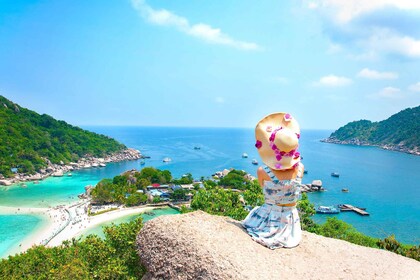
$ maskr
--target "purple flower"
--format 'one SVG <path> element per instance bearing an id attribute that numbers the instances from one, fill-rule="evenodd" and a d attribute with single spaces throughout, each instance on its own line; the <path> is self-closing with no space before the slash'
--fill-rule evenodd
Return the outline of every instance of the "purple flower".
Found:
<path id="1" fill-rule="evenodd" d="M 257 140 L 255 146 L 258 150 L 259 149 L 262 147 L 262 142 L 259 140 Z"/>
<path id="2" fill-rule="evenodd" d="M 300 157 L 300 154 L 297 150 L 294 154 L 294 159 L 296 159 Z"/>
<path id="3" fill-rule="evenodd" d="M 282 168 L 281 164 L 277 163 L 275 165 L 276 170 L 277 169 L 281 169 Z"/>
<path id="4" fill-rule="evenodd" d="M 300 139 L 300 134 L 299 133 L 295 133 L 298 139 Z"/>
<path id="5" fill-rule="evenodd" d="M 293 167 L 294 168 L 298 167 L 299 166 L 299 162 L 298 162 L 294 164 Z"/>
<path id="6" fill-rule="evenodd" d="M 284 156 L 286 153 L 287 152 L 281 151 L 280 154 L 282 156 Z"/>
<path id="7" fill-rule="evenodd" d="M 287 114 L 284 115 L 284 119 L 286 122 L 290 122 L 288 121 L 292 120 L 292 116 L 291 115 L 287 113 Z"/>
<path id="8" fill-rule="evenodd" d="M 273 142 L 275 139 L 275 133 L 276 132 L 272 133 L 269 139 L 269 141 Z"/>
<path id="9" fill-rule="evenodd" d="M 282 158 L 283 157 L 279 154 L 277 154 L 276 157 L 277 161 L 280 161 Z"/>
<path id="10" fill-rule="evenodd" d="M 276 145 L 274 144 L 271 146 L 272 150 L 277 150 L 278 149 Z"/>

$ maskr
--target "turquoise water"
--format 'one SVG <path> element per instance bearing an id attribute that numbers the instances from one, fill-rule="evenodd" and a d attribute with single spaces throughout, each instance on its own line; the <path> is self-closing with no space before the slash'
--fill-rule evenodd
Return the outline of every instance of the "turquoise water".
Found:
<path id="1" fill-rule="evenodd" d="M 45 221 L 41 217 L 34 215 L 0 215 L 0 257 L 5 256 L 7 252 L 13 248 L 22 241 L 25 237 L 33 232 L 43 225 Z"/>
<path id="2" fill-rule="evenodd" d="M 103 238 L 104 238 L 103 228 L 104 226 L 108 226 L 112 224 L 118 224 L 132 221 L 139 217 L 140 215 L 143 219 L 143 223 L 160 216 L 167 215 L 171 215 L 180 214 L 177 210 L 167 207 L 164 208 L 154 209 L 151 211 L 147 211 L 153 213 L 153 215 L 143 214 L 135 214 L 129 215 L 103 223 L 82 233 L 83 236 L 86 236 L 90 234 L 95 234 Z"/>
<path id="3" fill-rule="evenodd" d="M 382 150 L 377 148 L 350 146 L 322 143 L 318 140 L 328 137 L 331 131 L 318 131 L 304 130 L 301 134 L 301 145 L 300 149 L 305 167 L 309 172 L 304 178 L 304 183 L 308 183 L 315 179 L 321 179 L 327 191 L 323 193 L 310 194 L 311 201 L 318 205 L 325 205 L 347 203 L 366 208 L 371 215 L 365 218 L 354 213 L 342 213 L 337 216 L 353 225 L 359 230 L 367 234 L 378 237 L 384 237 L 392 233 L 402 242 L 420 244 L 420 172 L 420 157 L 406 154 Z M 253 158 L 259 159 L 255 146 L 253 129 L 214 128 L 168 128 L 146 127 L 86 127 L 90 130 L 113 137 L 130 147 L 136 148 L 152 158 L 146 160 L 146 165 L 170 170 L 176 178 L 190 171 L 195 178 L 206 177 L 225 168 L 243 169 L 252 174 L 256 175 L 256 167 L 250 163 Z M 15 206 L 33 206 L 42 207 L 67 203 L 77 200 L 77 194 L 83 192 L 86 185 L 94 184 L 103 178 L 112 177 L 126 170 L 140 167 L 139 161 L 126 162 L 111 164 L 106 167 L 73 172 L 73 177 L 49 178 L 36 185 L 29 183 L 27 188 L 14 187 L 0 188 L 0 205 Z M 330 172 L 340 172 L 340 178 L 332 178 Z M 161 162 L 164 157 L 171 157 L 173 162 L 167 163 Z M 249 159 L 240 158 L 243 152 L 248 153 Z M 317 221 L 322 221 L 326 216 L 316 216 Z M 349 189 L 349 193 L 340 192 L 345 187 Z M 201 150 L 194 150 L 194 146 L 199 146 Z"/>

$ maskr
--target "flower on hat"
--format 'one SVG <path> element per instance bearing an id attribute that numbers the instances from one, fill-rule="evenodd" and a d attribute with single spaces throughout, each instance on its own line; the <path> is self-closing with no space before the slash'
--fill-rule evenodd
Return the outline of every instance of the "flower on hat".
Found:
<path id="1" fill-rule="evenodd" d="M 284 116 L 284 120 L 287 122 L 291 121 L 293 118 L 289 113 L 286 113 Z"/>
<path id="2" fill-rule="evenodd" d="M 259 149 L 262 147 L 262 142 L 259 140 L 257 140 L 255 146 L 258 150 Z"/>
<path id="3" fill-rule="evenodd" d="M 276 170 L 277 169 L 282 169 L 282 168 L 281 164 L 277 163 L 275 165 Z"/>
<path id="4" fill-rule="evenodd" d="M 272 126 L 270 125 L 266 127 L 266 131 L 268 132 L 272 132 Z"/>

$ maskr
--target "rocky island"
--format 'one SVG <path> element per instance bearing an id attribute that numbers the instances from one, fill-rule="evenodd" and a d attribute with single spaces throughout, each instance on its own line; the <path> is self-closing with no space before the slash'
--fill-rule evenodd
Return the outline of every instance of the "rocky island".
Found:
<path id="1" fill-rule="evenodd" d="M 409 108 L 391 116 L 390 118 L 379 122 L 372 122 L 368 120 L 362 120 L 351 122 L 340 128 L 334 132 L 326 139 L 321 140 L 322 142 L 338 144 L 344 144 L 364 146 L 375 146 L 383 149 L 403 152 L 416 155 L 420 155 L 420 106 L 413 108 Z"/>

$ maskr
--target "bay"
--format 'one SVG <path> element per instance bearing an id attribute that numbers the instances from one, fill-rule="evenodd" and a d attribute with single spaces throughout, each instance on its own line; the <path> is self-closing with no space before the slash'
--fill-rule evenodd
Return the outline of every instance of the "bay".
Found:
<path id="1" fill-rule="evenodd" d="M 384 150 L 373 147 L 362 147 L 322 143 L 318 140 L 328 137 L 331 131 L 321 130 L 303 130 L 301 134 L 300 150 L 307 173 L 304 178 L 304 183 L 309 183 L 315 179 L 321 179 L 327 192 L 309 194 L 310 200 L 317 205 L 329 205 L 345 203 L 367 208 L 371 216 L 363 217 L 353 213 L 340 213 L 337 217 L 351 224 L 361 231 L 369 235 L 382 238 L 394 233 L 397 239 L 405 243 L 420 244 L 420 206 L 418 202 L 420 197 L 420 160 L 418 156 Z M 189 172 L 198 180 L 201 176 L 210 177 L 214 172 L 229 168 L 242 169 L 256 176 L 256 166 L 251 164 L 252 159 L 260 160 L 254 145 L 255 141 L 253 129 L 239 128 L 186 128 L 164 127 L 96 127 L 85 128 L 114 138 L 130 147 L 138 149 L 145 155 L 150 156 L 145 165 L 170 170 L 175 178 Z M 29 183 L 26 189 L 17 186 L 0 188 L 0 205 L 13 206 L 27 206 L 44 207 L 75 202 L 78 194 L 83 192 L 86 185 L 93 185 L 103 178 L 110 178 L 128 169 L 141 169 L 140 160 L 110 164 L 104 168 L 81 170 L 73 173 L 72 177 L 49 178 L 37 184 Z M 315 220 L 321 223 L 327 217 L 316 215 Z M 330 176 L 331 172 L 339 172 L 341 177 L 335 178 Z M 161 161 L 167 156 L 173 160 L 167 164 Z M 342 188 L 349 188 L 349 193 L 340 192 Z M 248 159 L 240 157 L 244 152 L 248 154 Z"/>

